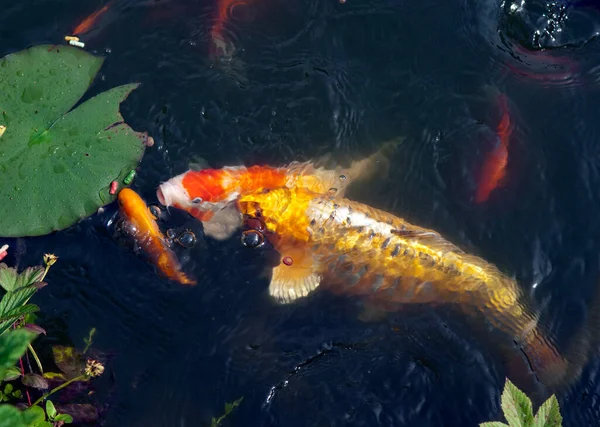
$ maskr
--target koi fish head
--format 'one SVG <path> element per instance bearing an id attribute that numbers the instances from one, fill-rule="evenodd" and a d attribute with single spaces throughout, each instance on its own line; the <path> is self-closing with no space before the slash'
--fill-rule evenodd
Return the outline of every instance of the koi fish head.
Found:
<path id="1" fill-rule="evenodd" d="M 189 171 L 174 177 L 160 185 L 157 191 L 157 197 L 160 203 L 167 207 L 172 206 L 186 211 L 197 218 L 203 221 L 210 219 L 215 212 L 222 209 L 228 204 L 236 199 L 239 195 L 237 188 L 236 181 L 227 169 L 205 169 L 200 171 Z"/>
<path id="2" fill-rule="evenodd" d="M 146 210 L 146 205 L 142 198 L 133 190 L 129 188 L 123 188 L 118 194 L 118 200 L 119 208 L 128 218 L 132 218 L 138 216 L 140 212 L 144 212 Z"/>

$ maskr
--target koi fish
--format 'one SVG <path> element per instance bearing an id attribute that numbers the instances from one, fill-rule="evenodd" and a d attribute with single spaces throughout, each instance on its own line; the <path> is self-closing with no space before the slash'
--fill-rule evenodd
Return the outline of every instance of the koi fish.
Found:
<path id="1" fill-rule="evenodd" d="M 478 257 L 466 253 L 434 231 L 413 225 L 391 214 L 348 199 L 319 194 L 302 187 L 280 188 L 242 195 L 237 203 L 240 212 L 248 217 L 261 219 L 267 231 L 266 236 L 281 256 L 282 262 L 273 269 L 269 287 L 269 295 L 279 303 L 286 304 L 307 296 L 321 286 L 337 296 L 341 294 L 358 296 L 386 311 L 395 311 L 405 304 L 454 304 L 467 314 L 484 316 L 493 326 L 512 337 L 519 343 L 528 360 L 546 386 L 558 384 L 572 369 L 565 357 L 560 354 L 540 323 L 530 301 L 514 280 L 505 275 L 495 266 Z"/>
<path id="2" fill-rule="evenodd" d="M 384 144 L 380 150 L 365 159 L 354 161 L 347 169 L 340 166 L 331 169 L 327 169 L 318 165 L 325 162 L 325 158 L 304 162 L 294 162 L 282 167 L 260 166 L 234 166 L 217 169 L 190 170 L 174 177 L 161 184 L 157 191 L 157 198 L 162 205 L 187 211 L 191 215 L 203 222 L 205 234 L 219 240 L 227 239 L 242 225 L 243 219 L 234 202 L 243 194 L 284 186 L 291 187 L 304 187 L 320 193 L 333 193 L 339 196 L 343 196 L 350 184 L 359 180 L 369 179 L 378 174 L 385 174 L 390 166 L 386 156 L 401 143 L 402 139 L 397 139 Z"/>
<path id="3" fill-rule="evenodd" d="M 502 113 L 502 117 L 500 122 L 497 127 L 497 132 L 499 140 L 498 144 L 494 150 L 488 155 L 482 168 L 475 197 L 475 202 L 480 203 L 485 202 L 489 197 L 492 191 L 504 184 L 506 176 L 506 168 L 508 161 L 508 149 L 513 128 L 510 117 L 507 97 L 503 94 L 499 94 L 499 102 Z"/>
<path id="4" fill-rule="evenodd" d="M 143 200 L 136 192 L 129 188 L 124 188 L 119 192 L 118 197 L 119 210 L 121 214 L 126 220 L 132 224 L 136 231 L 135 238 L 140 246 L 151 258 L 156 264 L 162 273 L 170 279 L 186 285 L 193 285 L 197 283 L 180 270 L 180 266 L 175 254 L 166 244 L 165 239 L 156 222 L 156 218 L 152 214 Z"/>
<path id="5" fill-rule="evenodd" d="M 72 33 L 77 36 L 81 35 L 89 31 L 94 27 L 95 27 L 99 19 L 108 11 L 111 6 L 112 2 L 108 3 L 101 8 L 91 14 L 80 22 L 75 28 Z"/>

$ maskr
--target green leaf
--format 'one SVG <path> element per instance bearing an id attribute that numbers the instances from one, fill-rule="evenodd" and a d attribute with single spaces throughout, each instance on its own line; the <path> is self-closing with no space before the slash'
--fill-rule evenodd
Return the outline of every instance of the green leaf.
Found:
<path id="1" fill-rule="evenodd" d="M 557 399 L 555 395 L 552 395 L 539 409 L 536 415 L 534 420 L 533 427 L 562 427 L 562 417 L 560 413 L 559 405 Z"/>
<path id="2" fill-rule="evenodd" d="M 506 419 L 510 427 L 531 427 L 533 420 L 532 404 L 529 398 L 512 383 L 507 379 L 503 393 L 501 397 L 501 405 Z"/>
<path id="3" fill-rule="evenodd" d="M 47 413 L 49 418 L 53 420 L 57 413 L 57 412 L 54 405 L 52 401 L 48 400 L 46 402 L 46 413 Z"/>
<path id="4" fill-rule="evenodd" d="M 16 379 L 20 377 L 21 375 L 21 371 L 15 366 L 11 366 L 7 368 L 6 369 L 4 375 L 3 381 L 11 381 Z"/>
<path id="5" fill-rule="evenodd" d="M 11 384 L 6 384 L 4 389 L 4 393 L 5 395 L 9 395 L 13 390 L 13 385 Z"/>
<path id="6" fill-rule="evenodd" d="M 25 411 L 21 411 L 11 405 L 7 404 L 0 404 L 0 427 L 31 427 L 34 419 L 34 414 L 30 413 L 29 410 Z"/>
<path id="7" fill-rule="evenodd" d="M 511 427 L 501 422 L 486 422 L 485 423 L 481 423 L 480 422 L 479 427 Z"/>
<path id="8" fill-rule="evenodd" d="M 145 135 L 134 131 L 124 122 L 118 107 L 138 85 L 130 84 L 114 88 L 88 100 L 73 110 L 70 110 L 84 94 L 100 69 L 103 59 L 75 47 L 42 45 L 8 55 L 0 60 L 0 125 L 6 125 L 6 131 L 0 139 L 0 182 L 6 183 L 0 189 L 0 235 L 5 237 L 38 236 L 66 228 L 96 212 L 98 208 L 114 201 L 117 195 L 109 195 L 110 183 L 115 179 L 122 185 L 123 178 L 137 166 L 143 155 Z"/>
<path id="9" fill-rule="evenodd" d="M 0 316 L 6 316 L 13 310 L 25 304 L 35 293 L 38 289 L 38 285 L 29 285 L 31 286 L 24 287 L 12 292 L 7 292 L 0 301 Z M 14 322 L 14 320 L 10 320 L 0 321 L 0 334 L 4 333 Z"/>
<path id="10" fill-rule="evenodd" d="M 30 416 L 32 424 L 34 424 L 40 422 L 45 422 L 46 416 L 46 415 L 44 411 L 40 406 L 36 405 L 25 410 L 24 412 Z"/>
<path id="11" fill-rule="evenodd" d="M 39 306 L 32 304 L 28 304 L 15 308 L 4 314 L 0 315 L 0 322 L 9 320 L 13 320 L 13 321 L 22 316 L 39 311 Z"/>
<path id="12" fill-rule="evenodd" d="M 32 341 L 36 334 L 23 329 L 17 329 L 8 332 L 0 336 L 0 378 L 4 378 L 7 369 L 15 365 L 18 360 L 25 352 L 29 343 Z"/>
<path id="13" fill-rule="evenodd" d="M 28 267 L 20 273 L 14 268 L 9 267 L 3 263 L 0 266 L 0 285 L 7 291 L 13 291 L 25 286 L 41 281 L 44 274 L 45 268 L 42 266 Z"/>
<path id="14" fill-rule="evenodd" d="M 73 418 L 71 415 L 67 414 L 58 414 L 54 419 L 54 421 L 63 421 L 67 424 L 69 424 L 73 422 Z"/>

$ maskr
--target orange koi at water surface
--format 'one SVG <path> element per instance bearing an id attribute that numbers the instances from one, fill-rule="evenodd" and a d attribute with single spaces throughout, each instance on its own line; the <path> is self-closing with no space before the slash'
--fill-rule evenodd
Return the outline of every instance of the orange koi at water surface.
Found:
<path id="1" fill-rule="evenodd" d="M 282 187 L 303 187 L 319 193 L 332 193 L 342 197 L 351 183 L 361 180 L 369 179 L 378 174 L 386 174 L 389 167 L 387 156 L 398 146 L 402 139 L 386 142 L 379 151 L 364 159 L 355 161 L 346 169 L 340 166 L 330 169 L 318 165 L 322 160 L 302 162 L 293 162 L 288 165 L 279 167 L 265 166 L 236 166 L 196 171 L 190 170 L 174 177 L 160 185 L 157 191 L 157 198 L 161 204 L 184 210 L 204 223 L 204 233 L 219 240 L 229 238 L 243 223 L 242 217 L 234 203 L 240 196 L 257 191 Z"/>
<path id="2" fill-rule="evenodd" d="M 170 279 L 186 285 L 193 285 L 197 283 L 181 271 L 179 263 L 175 254 L 167 245 L 164 237 L 159 228 L 155 218 L 150 211 L 144 201 L 136 192 L 129 188 L 124 188 L 119 192 L 118 197 L 119 210 L 122 216 L 134 227 L 135 231 L 134 235 L 137 242 L 140 246 L 152 259 L 163 274 Z"/>
<path id="3" fill-rule="evenodd" d="M 531 367 L 545 386 L 555 386 L 568 377 L 578 374 L 582 365 L 578 355 L 563 358 L 541 324 L 530 300 L 513 279 L 503 274 L 498 268 L 482 259 L 466 253 L 434 231 L 413 225 L 391 214 L 345 198 L 316 193 L 304 187 L 281 188 L 241 195 L 237 206 L 244 215 L 262 220 L 268 232 L 267 236 L 284 261 L 274 268 L 269 287 L 269 294 L 280 303 L 289 303 L 307 295 L 321 286 L 334 294 L 355 295 L 386 311 L 396 311 L 404 304 L 454 305 L 466 314 L 483 316 L 496 328 L 511 337 L 519 344 Z M 583 351 L 583 336 L 575 346 Z"/>
<path id="4" fill-rule="evenodd" d="M 480 203 L 485 202 L 489 197 L 492 191 L 504 184 L 506 177 L 506 168 L 508 161 L 508 150 L 513 127 L 510 117 L 508 106 L 508 101 L 506 95 L 500 94 L 499 100 L 502 116 L 501 120 L 497 127 L 497 133 L 499 140 L 498 145 L 487 157 L 482 167 L 475 197 L 475 202 Z"/>

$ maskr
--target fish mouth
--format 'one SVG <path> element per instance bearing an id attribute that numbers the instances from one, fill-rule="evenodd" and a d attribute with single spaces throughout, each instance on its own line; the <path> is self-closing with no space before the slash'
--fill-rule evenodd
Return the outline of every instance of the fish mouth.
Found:
<path id="1" fill-rule="evenodd" d="M 156 194 L 158 201 L 163 205 L 167 207 L 172 206 L 175 204 L 186 205 L 189 200 L 189 196 L 183 187 L 182 182 L 182 177 L 178 176 L 163 183 L 158 187 Z"/>
<path id="2" fill-rule="evenodd" d="M 156 193 L 159 203 L 165 206 L 167 206 L 165 197 L 164 196 L 162 189 L 162 186 L 157 189 L 157 193 Z"/>

